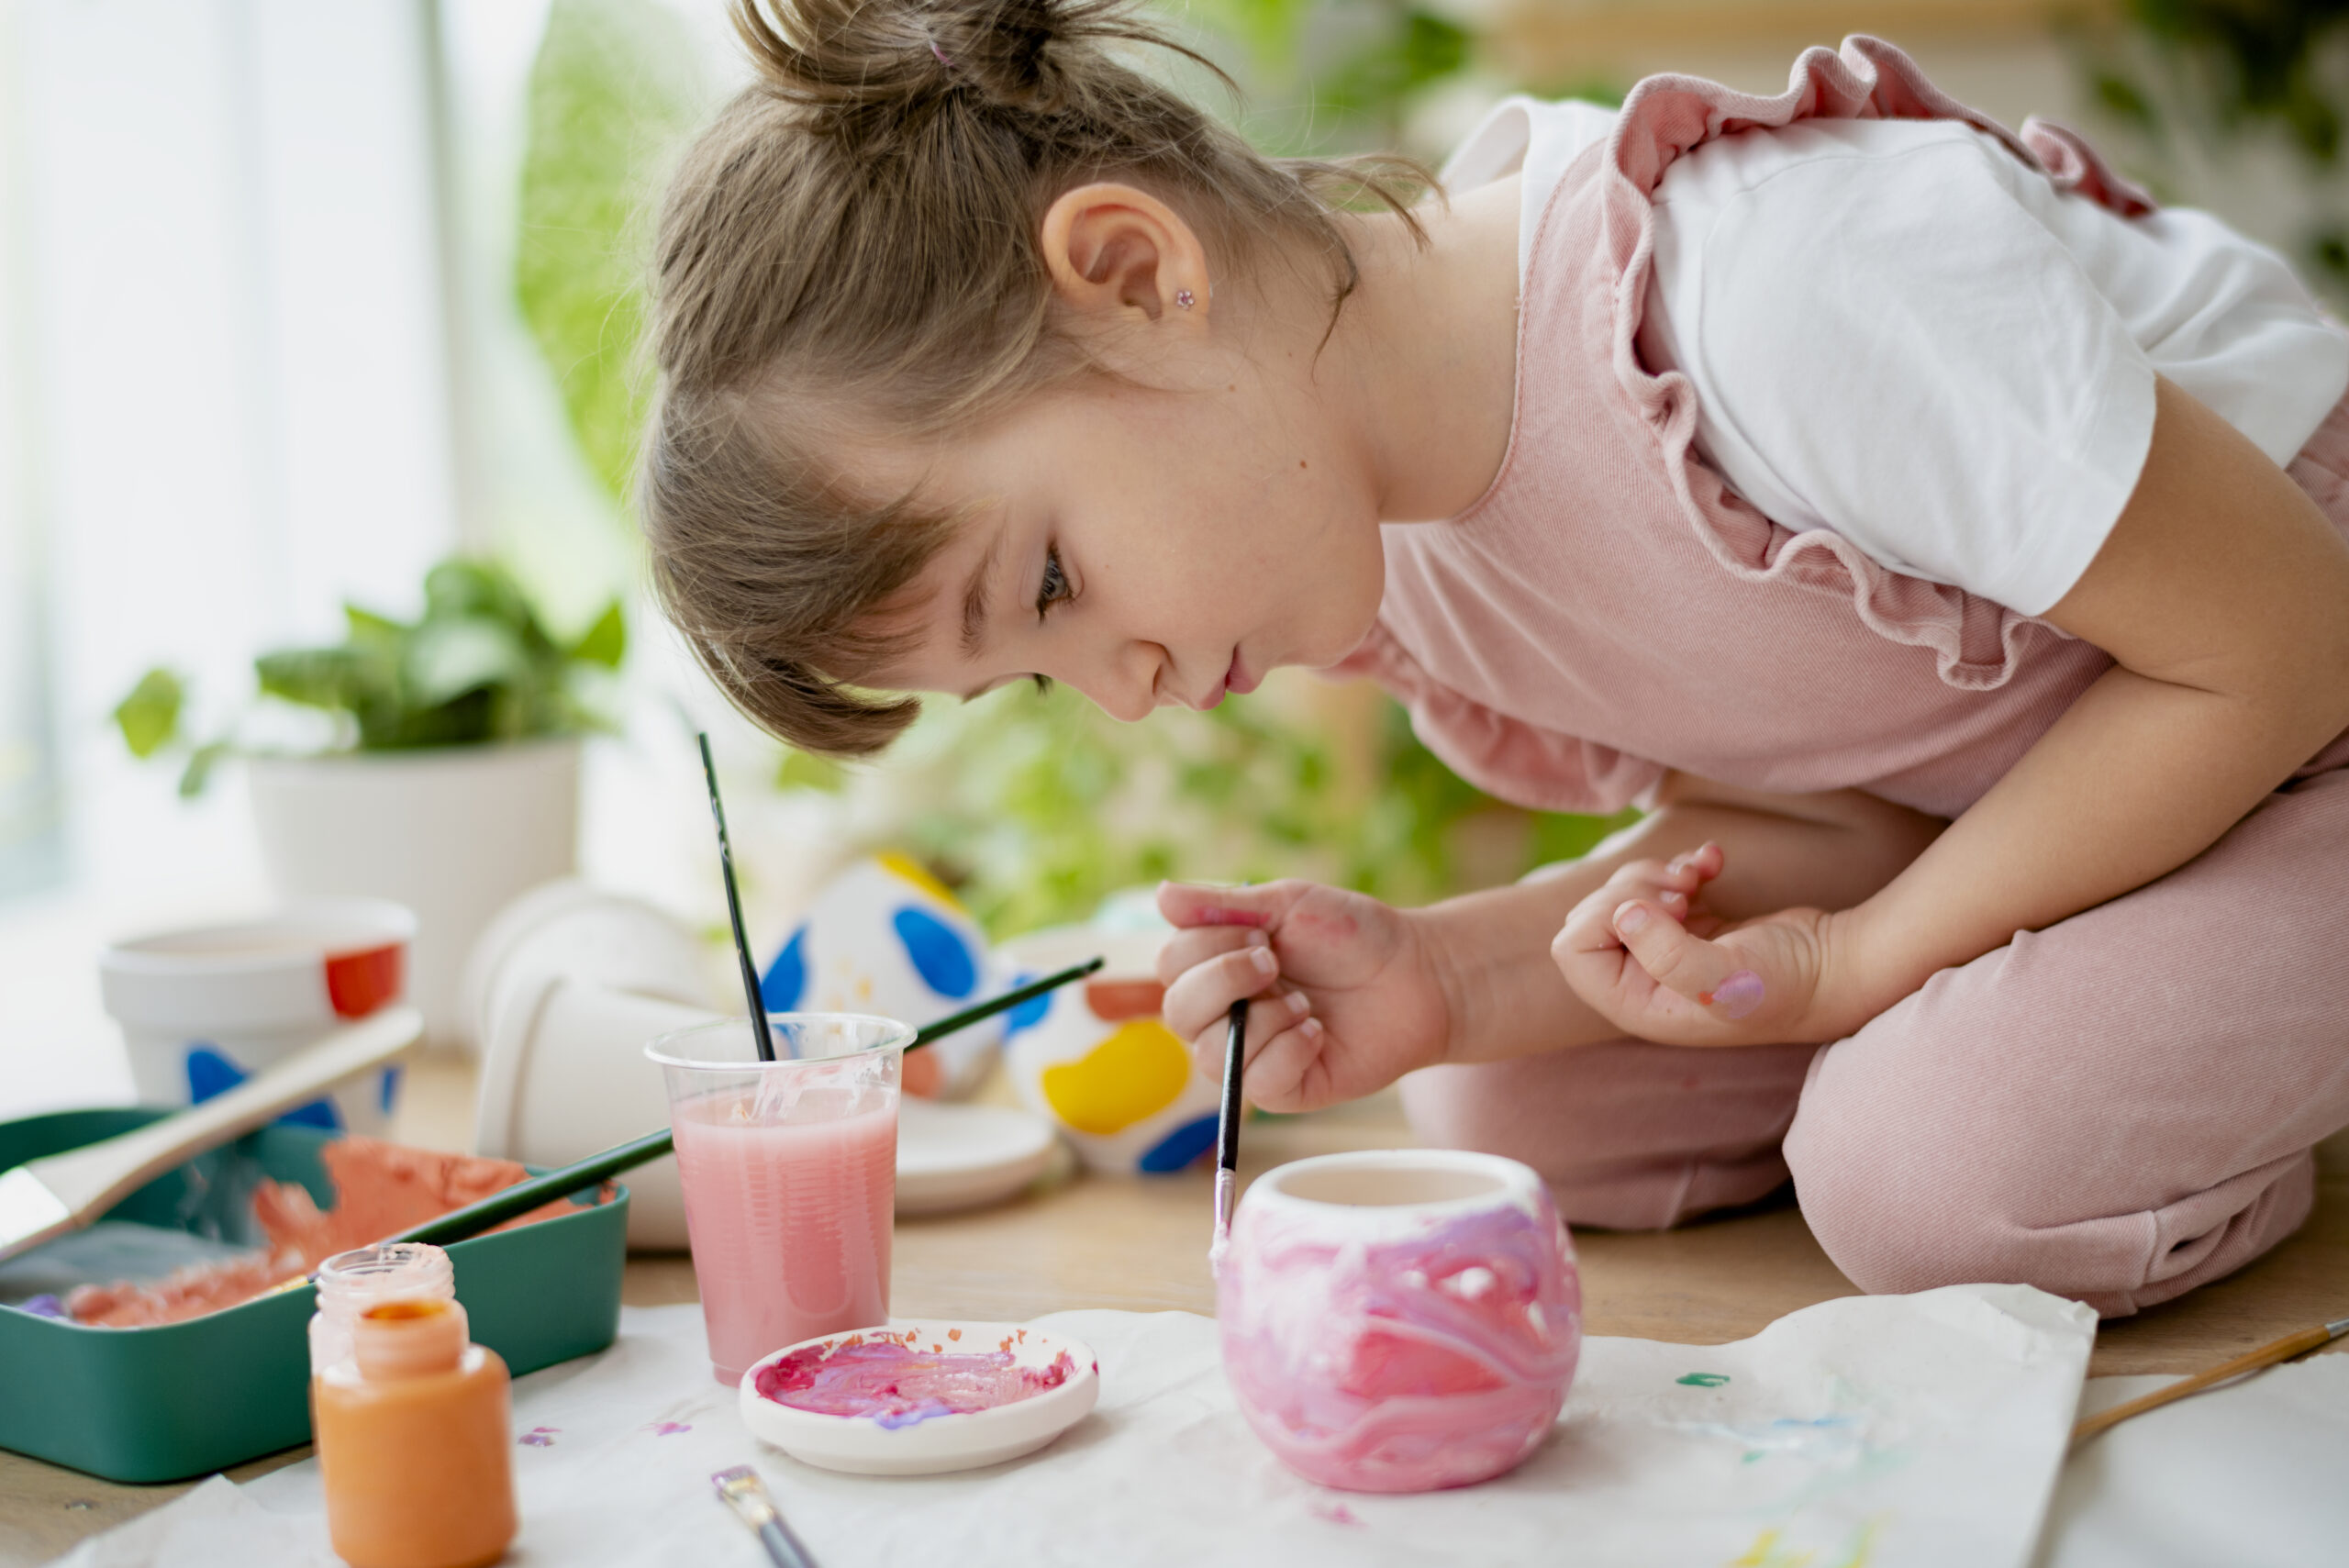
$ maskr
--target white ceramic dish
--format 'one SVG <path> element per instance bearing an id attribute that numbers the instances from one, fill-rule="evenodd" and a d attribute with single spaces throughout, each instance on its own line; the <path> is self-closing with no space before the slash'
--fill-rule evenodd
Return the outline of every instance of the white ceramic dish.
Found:
<path id="1" fill-rule="evenodd" d="M 1057 1134 L 1045 1118 L 1014 1107 L 933 1101 L 907 1096 L 900 1100 L 896 1170 L 896 1211 L 899 1216 L 934 1214 L 975 1207 L 1010 1198 L 1043 1173 L 1052 1160 Z"/>
<path id="2" fill-rule="evenodd" d="M 740 1382 L 739 1407 L 750 1431 L 804 1462 L 829 1470 L 865 1474 L 914 1475 L 973 1469 L 1018 1458 L 1045 1446 L 1092 1411 L 1099 1392 L 1097 1360 L 1088 1346 L 1071 1338 L 1021 1324 L 895 1319 L 886 1329 L 847 1331 L 786 1347 L 753 1364 Z M 870 1417 L 843 1417 L 802 1410 L 767 1399 L 756 1391 L 757 1374 L 767 1365 L 809 1347 L 842 1344 L 886 1332 L 925 1348 L 990 1351 L 1008 1344 L 1019 1366 L 1045 1367 L 1065 1351 L 1075 1370 L 1061 1386 L 984 1411 L 940 1416 L 889 1429 Z"/>

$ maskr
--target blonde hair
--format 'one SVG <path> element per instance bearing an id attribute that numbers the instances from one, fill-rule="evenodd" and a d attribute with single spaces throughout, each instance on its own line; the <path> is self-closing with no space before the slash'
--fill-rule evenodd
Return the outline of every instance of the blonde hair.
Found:
<path id="1" fill-rule="evenodd" d="M 1366 199 L 1403 216 L 1424 174 L 1404 160 L 1272 160 L 1110 52 L 1119 44 L 1159 46 L 1214 67 L 1132 16 L 1128 0 L 732 0 L 733 19 L 759 75 L 696 140 L 672 182 L 657 229 L 653 345 L 661 387 L 638 482 L 654 585 L 663 607 L 718 684 L 757 723 L 797 747 L 840 756 L 878 751 L 917 715 L 917 702 L 860 690 L 907 641 L 880 623 L 952 533 L 954 519 L 864 495 L 830 454 L 849 429 L 913 437 L 951 433 L 1087 368 L 1057 320 L 1039 230 L 1050 203 L 1073 185 L 1105 177 L 1143 184 L 1185 215 L 1227 274 L 1271 256 L 1327 269 L 1332 326 L 1358 276 L 1336 214 Z"/>

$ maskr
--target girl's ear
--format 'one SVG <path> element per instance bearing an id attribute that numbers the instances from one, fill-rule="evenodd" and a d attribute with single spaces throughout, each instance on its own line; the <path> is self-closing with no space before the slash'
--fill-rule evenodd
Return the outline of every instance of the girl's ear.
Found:
<path id="1" fill-rule="evenodd" d="M 1130 322 L 1136 315 L 1153 322 L 1172 317 L 1204 319 L 1210 307 L 1211 291 L 1206 250 L 1191 227 L 1157 197 L 1127 183 L 1096 183 L 1072 188 L 1054 200 L 1041 226 L 1042 248 L 1057 297 L 1064 304 L 1102 323 Z"/>

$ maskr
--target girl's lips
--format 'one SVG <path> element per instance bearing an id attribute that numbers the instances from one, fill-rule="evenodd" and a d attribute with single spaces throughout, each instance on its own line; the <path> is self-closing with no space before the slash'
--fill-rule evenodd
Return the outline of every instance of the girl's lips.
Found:
<path id="1" fill-rule="evenodd" d="M 1261 675 L 1251 673 L 1242 663 L 1241 651 L 1235 647 L 1230 663 L 1224 678 L 1224 688 L 1232 695 L 1246 695 L 1255 690 L 1261 683 Z"/>

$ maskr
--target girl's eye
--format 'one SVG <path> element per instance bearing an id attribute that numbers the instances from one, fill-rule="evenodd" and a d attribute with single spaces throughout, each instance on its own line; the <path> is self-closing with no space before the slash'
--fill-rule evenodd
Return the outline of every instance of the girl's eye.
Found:
<path id="1" fill-rule="evenodd" d="M 1036 608 L 1041 621 L 1047 616 L 1054 606 L 1074 597 L 1064 571 L 1060 561 L 1056 545 L 1049 547 L 1036 601 Z"/>

